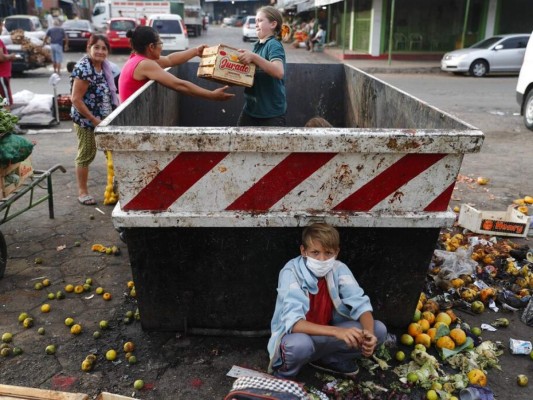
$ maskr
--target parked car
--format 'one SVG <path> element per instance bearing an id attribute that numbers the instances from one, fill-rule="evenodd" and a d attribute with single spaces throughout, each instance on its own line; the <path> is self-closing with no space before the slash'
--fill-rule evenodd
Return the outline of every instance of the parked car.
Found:
<path id="1" fill-rule="evenodd" d="M 235 15 L 231 15 L 233 16 L 225 17 L 223 19 L 223 24 L 229 26 L 234 26 L 235 23 L 237 19 L 237 16 Z"/>
<path id="2" fill-rule="evenodd" d="M 149 17 L 148 25 L 159 31 L 159 35 L 163 45 L 161 54 L 165 55 L 171 52 L 187 50 L 189 46 L 189 41 L 186 28 L 182 18 L 176 14 L 156 14 Z"/>
<path id="3" fill-rule="evenodd" d="M 257 40 L 256 23 L 256 21 L 255 16 L 247 16 L 245 19 L 242 29 L 243 35 L 243 41 L 245 42 L 249 40 Z"/>
<path id="4" fill-rule="evenodd" d="M 506 35 L 499 35 L 488 38 L 481 41 L 468 48 L 453 51 L 445 54 L 441 61 L 441 70 L 457 74 L 462 73 L 468 73 L 473 76 L 478 77 L 483 77 L 489 73 L 498 72 L 518 72 L 523 62 L 525 51 L 530 35 L 531 34 L 510 34 Z"/>
<path id="5" fill-rule="evenodd" d="M 4 18 L 4 26 L 8 32 L 10 32 L 16 29 L 21 29 L 25 31 L 30 32 L 40 31 L 44 32 L 44 29 L 38 17 L 31 15 L 12 15 Z"/>
<path id="6" fill-rule="evenodd" d="M 530 130 L 533 130 L 533 40 L 530 40 L 527 46 L 522 66 L 520 70 L 516 91 L 516 95 L 518 103 L 520 106 L 520 112 L 523 117 L 525 126 Z"/>
<path id="7" fill-rule="evenodd" d="M 111 49 L 130 49 L 130 42 L 126 35 L 127 31 L 133 29 L 137 26 L 137 21 L 133 18 L 128 18 L 121 17 L 117 18 L 112 18 L 108 20 L 106 34 L 108 38 L 110 45 Z"/>
<path id="8" fill-rule="evenodd" d="M 237 16 L 235 21 L 233 25 L 237 27 L 239 27 L 243 26 L 246 16 L 242 15 L 241 16 Z"/>
<path id="9" fill-rule="evenodd" d="M 89 20 L 80 19 L 78 20 L 68 20 L 63 23 L 62 27 L 65 31 L 68 37 L 69 41 L 69 48 L 80 48 L 85 49 L 88 41 L 91 35 L 96 32 L 95 28 L 94 28 Z"/>
<path id="10" fill-rule="evenodd" d="M 6 35 L 1 37 L 9 53 L 17 55 L 17 58 L 12 63 L 12 71 L 16 73 L 43 67 L 51 63 L 50 52 L 50 46 L 44 44 L 45 31 L 38 17 L 31 15 L 14 15 L 4 18 L 4 26 Z M 23 30 L 25 38 L 30 39 L 30 46 L 24 46 L 15 38 L 11 36 L 12 32 L 19 29 Z M 22 36 L 17 39 L 23 40 Z"/>

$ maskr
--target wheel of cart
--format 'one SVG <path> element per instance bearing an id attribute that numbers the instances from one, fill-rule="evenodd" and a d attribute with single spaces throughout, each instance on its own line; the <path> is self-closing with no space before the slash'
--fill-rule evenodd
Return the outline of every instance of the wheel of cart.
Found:
<path id="1" fill-rule="evenodd" d="M 0 226 L 6 222 L 48 200 L 49 214 L 49 218 L 54 219 L 54 213 L 52 175 L 55 171 L 59 170 L 65 173 L 66 169 L 62 166 L 58 164 L 45 171 L 35 170 L 32 176 L 12 193 L 4 199 L 0 199 Z M 0 279 L 3 278 L 7 263 L 7 245 L 4 236 L 0 230 Z M 27 204 L 17 208 L 16 210 L 12 208 L 13 204 L 23 198 L 28 201 Z M 43 189 L 45 192 L 40 191 L 36 192 L 36 189 Z"/>

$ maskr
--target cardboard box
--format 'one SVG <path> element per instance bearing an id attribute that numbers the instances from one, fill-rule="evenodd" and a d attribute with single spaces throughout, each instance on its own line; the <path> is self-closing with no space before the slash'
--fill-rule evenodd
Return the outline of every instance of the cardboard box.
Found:
<path id="1" fill-rule="evenodd" d="M 0 400 L 14 400 L 19 399 L 32 400 L 88 400 L 90 399 L 88 395 L 79 393 L 72 393 L 49 390 L 15 386 L 0 384 Z"/>
<path id="2" fill-rule="evenodd" d="M 475 233 L 498 236 L 526 237 L 528 233 L 531 222 L 531 218 L 515 209 L 513 206 L 509 206 L 507 210 L 503 212 L 495 211 L 480 211 L 468 205 L 463 204 L 460 211 L 458 223 L 461 226 Z"/>
<path id="3" fill-rule="evenodd" d="M 238 57 L 239 54 L 237 49 L 230 47 L 222 45 L 204 48 L 197 74 L 198 77 L 216 81 L 225 84 L 229 84 L 250 87 L 253 85 L 255 70 L 255 64 L 250 64 L 246 65 L 239 62 Z"/>
<path id="4" fill-rule="evenodd" d="M 31 162 L 31 157 L 29 157 L 23 161 L 18 163 L 12 164 L 4 168 L 0 168 L 0 198 L 6 197 L 13 192 L 23 184 L 27 179 L 33 175 L 33 170 Z"/>

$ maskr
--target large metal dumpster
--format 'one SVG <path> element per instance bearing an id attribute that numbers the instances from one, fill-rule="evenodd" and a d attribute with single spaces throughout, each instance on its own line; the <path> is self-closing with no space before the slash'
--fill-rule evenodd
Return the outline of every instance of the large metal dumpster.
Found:
<path id="1" fill-rule="evenodd" d="M 278 272 L 287 260 L 298 255 L 302 227 L 316 221 L 326 221 L 338 227 L 342 238 L 340 259 L 348 264 L 373 301 L 375 316 L 391 326 L 404 326 L 411 320 L 440 229 L 453 223 L 455 215 L 447 208 L 464 154 L 480 150 L 484 135 L 479 130 L 351 66 L 339 64 L 287 64 L 288 128 L 234 127 L 243 104 L 242 89 L 234 88 L 238 96 L 231 102 L 218 103 L 182 96 L 153 82 L 132 97 L 96 129 L 98 148 L 112 150 L 121 199 L 113 212 L 114 225 L 125 228 L 133 276 L 136 285 L 143 329 L 152 330 L 192 330 L 198 332 L 245 331 L 259 333 L 268 329 L 275 301 Z M 196 79 L 197 64 L 188 63 L 170 71 L 208 88 L 216 84 Z M 302 128 L 307 120 L 318 114 L 331 122 L 334 128 Z"/>

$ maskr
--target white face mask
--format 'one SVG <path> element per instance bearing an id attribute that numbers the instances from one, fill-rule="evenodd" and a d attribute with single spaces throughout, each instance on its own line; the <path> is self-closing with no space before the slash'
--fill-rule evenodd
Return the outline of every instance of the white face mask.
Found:
<path id="1" fill-rule="evenodd" d="M 335 256 L 329 259 L 324 261 L 317 260 L 307 256 L 306 259 L 306 266 L 315 276 L 320 278 L 325 276 L 333 267 L 335 260 Z"/>

